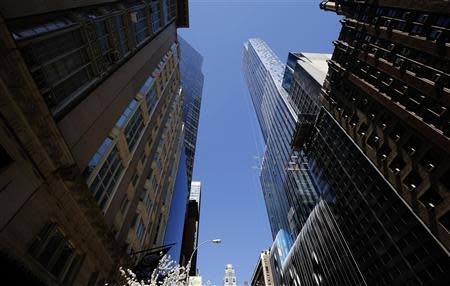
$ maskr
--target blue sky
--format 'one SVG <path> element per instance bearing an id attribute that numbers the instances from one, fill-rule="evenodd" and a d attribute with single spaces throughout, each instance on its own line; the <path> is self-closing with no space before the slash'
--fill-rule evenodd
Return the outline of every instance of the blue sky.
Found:
<path id="1" fill-rule="evenodd" d="M 260 251 L 270 247 L 272 240 L 258 175 L 258 170 L 251 168 L 258 165 L 258 159 L 254 156 L 262 156 L 263 144 L 253 108 L 241 71 L 242 45 L 248 38 L 259 37 L 267 42 L 284 63 L 289 51 L 318 52 L 332 53 L 332 41 L 337 38 L 340 27 L 339 18 L 333 13 L 328 13 L 319 9 L 320 1 L 312 0 L 281 1 L 238 1 L 190 0 L 190 29 L 179 29 L 179 34 L 204 56 L 203 70 L 205 77 L 193 179 L 202 181 L 202 203 L 199 241 L 216 238 L 222 238 L 223 244 L 206 244 L 199 249 L 198 266 L 204 281 L 209 280 L 215 285 L 221 285 L 226 263 L 234 264 L 239 285 L 250 280 Z"/>

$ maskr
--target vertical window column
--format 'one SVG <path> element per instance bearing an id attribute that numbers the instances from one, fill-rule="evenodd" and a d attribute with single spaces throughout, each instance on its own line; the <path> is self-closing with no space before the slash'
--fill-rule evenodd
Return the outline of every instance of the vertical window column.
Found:
<path id="1" fill-rule="evenodd" d="M 137 46 L 138 46 L 144 42 L 150 35 L 149 28 L 150 20 L 149 22 L 148 8 L 145 4 L 141 6 L 137 7 L 133 10 L 130 13 L 131 21 L 133 26 L 134 34 L 135 41 Z"/>
<path id="2" fill-rule="evenodd" d="M 101 209 L 105 211 L 110 200 L 113 196 L 117 185 L 124 170 L 124 167 L 116 145 L 112 142 L 111 138 L 107 138 L 93 157 L 89 163 L 87 170 L 88 173 L 92 173 L 88 180 L 88 185 Z"/>
<path id="3" fill-rule="evenodd" d="M 74 24 L 67 19 L 62 19 L 53 23 L 59 27 L 68 27 L 64 30 L 57 34 L 49 34 L 45 37 L 36 34 L 34 41 L 18 41 L 21 51 L 35 81 L 49 108 L 53 111 L 70 101 L 74 94 L 80 91 L 88 85 L 93 82 L 94 74 L 85 43 L 83 43 L 80 27 L 74 27 Z"/>
<path id="4" fill-rule="evenodd" d="M 129 161 L 144 128 L 144 119 L 142 113 L 141 107 L 137 100 L 133 99 L 123 113 L 116 123 L 116 127 L 113 131 L 113 133 L 116 133 L 119 138 L 119 147 L 121 150 L 121 154 L 123 154 L 125 161 Z"/>
<path id="5" fill-rule="evenodd" d="M 129 25 L 127 25 L 125 21 L 126 21 L 125 14 L 120 14 L 113 17 L 112 21 L 115 28 L 116 38 L 116 46 L 117 52 L 120 52 L 120 56 L 115 54 L 113 56 L 113 61 L 117 61 L 116 57 L 124 58 L 129 52 L 130 51 L 129 44 Z"/>

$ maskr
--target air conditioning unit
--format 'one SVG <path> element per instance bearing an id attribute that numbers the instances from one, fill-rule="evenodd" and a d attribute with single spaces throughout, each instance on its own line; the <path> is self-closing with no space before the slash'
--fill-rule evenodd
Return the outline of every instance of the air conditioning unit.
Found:
<path id="1" fill-rule="evenodd" d="M 110 55 L 110 58 L 112 62 L 116 62 L 120 60 L 121 56 L 120 52 L 116 50 L 112 51 L 111 51 L 109 55 Z"/>
<path id="2" fill-rule="evenodd" d="M 137 12 L 131 12 L 130 14 L 131 20 L 133 23 L 137 23 L 138 21 Z"/>

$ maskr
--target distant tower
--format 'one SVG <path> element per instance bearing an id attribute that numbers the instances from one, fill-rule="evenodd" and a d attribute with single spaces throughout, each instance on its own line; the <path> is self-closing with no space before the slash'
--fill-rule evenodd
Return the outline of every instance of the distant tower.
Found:
<path id="1" fill-rule="evenodd" d="M 235 271 L 232 264 L 227 264 L 225 268 L 224 284 L 222 285 L 227 286 L 237 286 Z"/>

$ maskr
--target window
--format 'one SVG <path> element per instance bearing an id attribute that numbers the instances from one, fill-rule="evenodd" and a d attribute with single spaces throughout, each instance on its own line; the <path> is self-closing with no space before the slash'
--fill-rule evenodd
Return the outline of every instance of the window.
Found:
<path id="1" fill-rule="evenodd" d="M 157 99 L 157 93 L 155 84 L 155 80 L 153 77 L 149 77 L 146 81 L 142 87 L 139 92 L 140 93 L 146 97 L 147 109 L 149 113 L 150 114 L 151 114 L 156 105 Z"/>
<path id="2" fill-rule="evenodd" d="M 98 51 L 94 49 L 94 53 L 96 57 L 97 64 L 101 71 L 106 70 L 111 63 L 111 60 L 109 56 L 111 49 L 109 43 L 109 34 L 106 28 L 105 21 L 94 21 L 93 25 L 95 32 L 95 40 L 99 48 Z"/>
<path id="3" fill-rule="evenodd" d="M 147 109 L 149 113 L 149 114 L 153 114 L 152 113 L 156 105 L 157 99 L 157 94 L 155 85 L 153 85 L 150 90 L 150 91 L 147 95 L 146 99 L 147 105 Z"/>
<path id="4" fill-rule="evenodd" d="M 100 50 L 103 56 L 104 55 L 107 53 L 108 53 L 109 49 L 108 37 L 109 37 L 108 33 L 106 30 L 105 22 L 103 21 L 98 21 L 94 23 L 95 31 L 95 33 L 97 37 L 97 41 L 100 47 Z"/>
<path id="5" fill-rule="evenodd" d="M 76 253 L 72 244 L 66 240 L 61 231 L 57 228 L 55 224 L 49 223 L 41 230 L 29 249 L 29 253 L 43 266 L 53 275 L 65 284 L 70 282 L 77 271 L 81 261 L 80 256 Z"/>
<path id="6" fill-rule="evenodd" d="M 115 17 L 115 21 L 116 30 L 118 35 L 118 39 L 121 53 L 122 53 L 122 56 L 128 53 L 129 51 L 128 42 L 126 33 L 126 29 L 124 23 L 123 15 L 119 15 Z"/>
<path id="7" fill-rule="evenodd" d="M 124 133 L 129 146 L 130 151 L 134 150 L 134 148 L 140 135 L 142 132 L 144 125 L 143 119 L 140 110 L 136 110 L 134 114 L 125 128 Z"/>
<path id="8" fill-rule="evenodd" d="M 151 15 L 152 29 L 153 33 L 155 33 L 159 31 L 161 27 L 160 18 L 160 5 L 159 1 L 156 1 L 151 3 Z"/>
<path id="9" fill-rule="evenodd" d="M 131 13 L 131 17 L 134 29 L 135 35 L 136 44 L 138 45 L 144 42 L 147 37 L 149 36 L 149 32 L 147 24 L 147 15 L 145 10 L 145 6 L 143 6 L 143 7 Z"/>
<path id="10" fill-rule="evenodd" d="M 39 38 L 22 48 L 22 52 L 34 79 L 50 109 L 54 109 L 57 107 L 70 101 L 70 96 L 89 84 L 93 79 L 93 73 L 89 59 L 81 35 L 80 30 L 76 29 L 43 39 L 39 42 Z"/>
<path id="11" fill-rule="evenodd" d="M 139 240 L 142 240 L 143 237 L 145 232 L 145 227 L 143 222 L 142 219 L 140 219 L 136 228 L 136 234 Z"/>
<path id="12" fill-rule="evenodd" d="M 112 141 L 109 137 L 107 137 L 99 148 L 89 162 L 87 167 L 84 172 L 87 179 L 89 175 L 93 172 L 108 150 L 111 145 Z"/>
<path id="13" fill-rule="evenodd" d="M 133 112 L 137 107 L 138 104 L 136 100 L 133 99 L 127 107 L 121 116 L 116 123 L 116 127 L 118 128 L 122 128 L 127 122 Z"/>
<path id="14" fill-rule="evenodd" d="M 450 17 L 448 16 L 439 16 L 439 17 L 436 22 L 436 25 L 443 27 L 448 28 L 450 27 Z"/>
<path id="15" fill-rule="evenodd" d="M 146 208 L 149 213 L 151 209 L 151 199 L 149 195 L 147 193 L 145 200 Z"/>
<path id="16" fill-rule="evenodd" d="M 126 125 L 124 132 L 127 141 L 129 146 L 130 151 L 132 151 L 143 129 L 144 125 L 143 119 L 139 109 L 137 101 L 133 99 L 129 105 L 116 123 L 116 128 L 121 128 Z"/>
<path id="17" fill-rule="evenodd" d="M 70 26 L 74 24 L 70 19 L 63 17 L 57 17 L 50 21 L 46 21 L 45 23 L 40 23 L 37 25 L 30 27 L 20 28 L 12 29 L 14 39 L 18 41 L 24 39 L 33 37 L 37 37 L 42 34 L 49 33 L 56 31 L 61 30 Z"/>
<path id="18" fill-rule="evenodd" d="M 119 178 L 122 173 L 123 169 L 122 163 L 117 148 L 114 146 L 94 179 L 93 180 L 89 187 L 94 196 L 96 200 L 99 204 L 102 209 L 104 208 L 108 199 L 112 196 L 112 192 L 118 182 Z"/>

